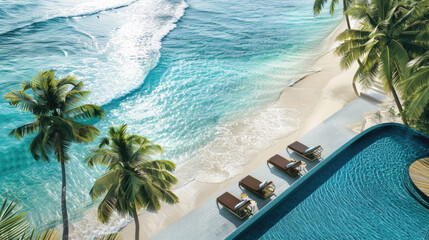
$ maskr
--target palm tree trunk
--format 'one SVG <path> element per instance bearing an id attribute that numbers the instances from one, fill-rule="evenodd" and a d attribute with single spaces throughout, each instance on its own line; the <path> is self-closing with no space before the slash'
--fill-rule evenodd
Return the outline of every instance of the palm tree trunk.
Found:
<path id="1" fill-rule="evenodd" d="M 66 182 L 65 163 L 63 162 L 61 162 L 62 180 L 61 202 L 62 213 L 63 221 L 63 240 L 68 240 L 68 235 L 69 231 L 68 226 L 68 218 L 66 202 Z"/>
<path id="2" fill-rule="evenodd" d="M 135 205 L 134 203 L 133 210 L 133 216 L 135 223 L 135 240 L 139 240 L 139 232 L 140 228 L 139 223 L 138 214 L 137 214 Z"/>
<path id="3" fill-rule="evenodd" d="M 403 110 L 403 109 L 398 96 L 395 89 L 393 88 L 395 87 L 391 87 L 391 91 L 393 96 L 398 109 L 401 116 L 402 120 L 404 124 L 404 125 L 408 126 L 408 124 L 406 120 L 404 115 L 402 114 Z"/>
<path id="4" fill-rule="evenodd" d="M 352 81 L 352 86 L 354 91 L 357 96 L 360 96 L 359 91 L 358 93 L 357 87 L 355 81 Z"/>
<path id="5" fill-rule="evenodd" d="M 347 9 L 346 1 L 344 0 L 343 1 L 343 9 L 344 17 L 345 17 L 348 29 L 351 29 L 350 21 L 348 15 L 344 13 Z M 359 96 L 360 96 L 359 91 L 358 93 L 357 87 L 355 81 L 353 81 L 352 84 L 353 89 L 356 95 Z M 360 59 L 358 59 L 358 63 L 361 65 L 362 65 L 360 61 Z"/>
<path id="6" fill-rule="evenodd" d="M 348 29 L 351 29 L 350 21 L 348 15 L 345 14 L 345 17 Z"/>
<path id="7" fill-rule="evenodd" d="M 347 9 L 346 0 L 343 0 L 343 11 L 346 21 L 348 28 L 349 29 L 351 29 L 350 21 L 348 16 L 349 15 L 345 14 L 345 12 Z"/>

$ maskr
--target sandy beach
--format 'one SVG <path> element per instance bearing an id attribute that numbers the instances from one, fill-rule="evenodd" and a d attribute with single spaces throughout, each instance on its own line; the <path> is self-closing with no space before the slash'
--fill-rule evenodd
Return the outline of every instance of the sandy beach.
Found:
<path id="1" fill-rule="evenodd" d="M 159 232 L 209 199 L 216 195 L 226 187 L 237 181 L 262 164 L 270 157 L 283 149 L 290 143 L 302 136 L 351 101 L 356 98 L 352 88 L 352 78 L 357 66 L 354 66 L 346 71 L 342 71 L 339 66 L 340 57 L 336 56 L 332 51 L 335 46 L 335 37 L 347 27 L 343 20 L 324 42 L 331 49 L 315 61 L 310 69 L 320 69 L 320 70 L 303 78 L 293 86 L 284 89 L 278 99 L 274 104 L 278 106 L 289 108 L 295 108 L 299 105 L 300 109 L 297 120 L 299 124 L 298 130 L 285 138 L 277 139 L 276 144 L 255 154 L 243 168 L 242 173 L 221 183 L 206 183 L 195 180 L 187 184 L 183 187 L 175 191 L 181 202 L 175 205 L 163 205 L 161 210 L 157 213 L 142 212 L 139 216 L 140 224 L 141 228 L 140 233 L 142 239 L 147 239 L 155 235 Z M 131 222 L 119 232 L 125 239 L 132 239 L 134 236 L 135 226 L 133 222 Z M 174 174 L 180 177 L 182 172 L 187 170 L 185 166 L 181 166 Z"/>

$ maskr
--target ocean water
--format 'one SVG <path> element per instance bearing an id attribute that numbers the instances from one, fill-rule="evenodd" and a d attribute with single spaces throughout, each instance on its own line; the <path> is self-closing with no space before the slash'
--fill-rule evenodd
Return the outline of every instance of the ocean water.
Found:
<path id="1" fill-rule="evenodd" d="M 59 77 L 71 74 L 81 79 L 92 93 L 87 102 L 102 105 L 107 113 L 106 119 L 94 123 L 104 134 L 109 126 L 127 123 L 131 132 L 146 136 L 166 149 L 163 157 L 176 162 L 179 167 L 192 161 L 195 168 L 182 175 L 181 182 L 196 180 L 207 182 L 221 182 L 239 173 L 246 162 L 246 155 L 271 145 L 275 139 L 288 135 L 300 127 L 296 118 L 300 109 L 284 109 L 275 102 L 283 89 L 314 69 L 309 68 L 313 60 L 329 48 L 323 41 L 341 21 L 341 11 L 332 16 L 326 13 L 314 19 L 312 12 L 313 0 L 228 1 L 222 0 L 207 1 L 197 0 L 88 0 L 40 0 L 30 1 L 4 0 L 0 3 L 0 94 L 16 89 L 22 80 L 29 79 L 42 69 L 56 69 Z M 34 224 L 52 227 L 61 223 L 60 200 L 60 165 L 54 161 L 50 163 L 36 162 L 27 151 L 31 136 L 21 141 L 7 136 L 11 129 L 32 120 L 32 116 L 18 111 L 2 100 L 0 104 L 0 154 L 0 200 L 8 196 L 19 199 Z M 94 205 L 88 195 L 93 182 L 105 170 L 101 168 L 89 170 L 82 161 L 91 146 L 75 145 L 71 150 L 73 160 L 67 165 L 68 183 L 68 207 L 74 230 L 80 234 L 77 238 L 88 237 L 92 234 L 114 230 L 127 220 L 116 220 L 117 224 L 107 226 L 97 225 L 95 218 L 87 218 L 88 214 L 94 214 Z"/>

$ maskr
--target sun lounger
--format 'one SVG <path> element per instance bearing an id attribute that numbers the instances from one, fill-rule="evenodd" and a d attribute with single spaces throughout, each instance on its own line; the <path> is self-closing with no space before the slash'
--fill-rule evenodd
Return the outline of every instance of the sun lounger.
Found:
<path id="1" fill-rule="evenodd" d="M 244 178 L 239 182 L 239 186 L 242 186 L 256 195 L 262 198 L 266 198 L 270 196 L 274 193 L 275 189 L 275 187 L 272 181 L 266 182 L 262 182 L 259 180 L 249 175 L 248 176 Z"/>
<path id="2" fill-rule="evenodd" d="M 299 155 L 311 161 L 313 161 L 321 157 L 321 156 L 323 149 L 320 145 L 315 147 L 310 148 L 303 144 L 297 141 L 294 142 L 287 147 Z"/>
<path id="3" fill-rule="evenodd" d="M 272 157 L 267 161 L 267 164 L 270 164 L 274 166 L 280 170 L 284 172 L 290 176 L 293 177 L 297 176 L 299 173 L 299 169 L 296 169 L 301 165 L 302 161 L 298 161 L 294 162 L 287 159 L 279 155 L 276 155 Z"/>
<path id="4" fill-rule="evenodd" d="M 238 217 L 238 218 L 243 219 L 251 215 L 252 215 L 252 209 L 250 205 L 250 201 L 249 200 L 245 200 L 243 201 L 229 193 L 230 192 L 225 192 L 225 193 L 218 197 L 216 201 L 218 203 L 219 203 L 226 208 L 232 213 Z"/>

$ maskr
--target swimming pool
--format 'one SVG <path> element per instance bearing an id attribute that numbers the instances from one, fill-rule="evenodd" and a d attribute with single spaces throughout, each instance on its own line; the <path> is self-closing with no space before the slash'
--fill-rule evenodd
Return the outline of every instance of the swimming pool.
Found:
<path id="1" fill-rule="evenodd" d="M 413 198 L 407 190 L 405 182 L 408 176 L 404 175 L 404 168 L 408 167 L 410 163 L 417 159 L 429 156 L 429 141 L 428 137 L 402 125 L 394 124 L 383 124 L 368 130 L 353 139 L 304 176 L 270 204 L 249 220 L 227 238 L 232 239 L 423 239 L 429 226 L 429 210 Z"/>

